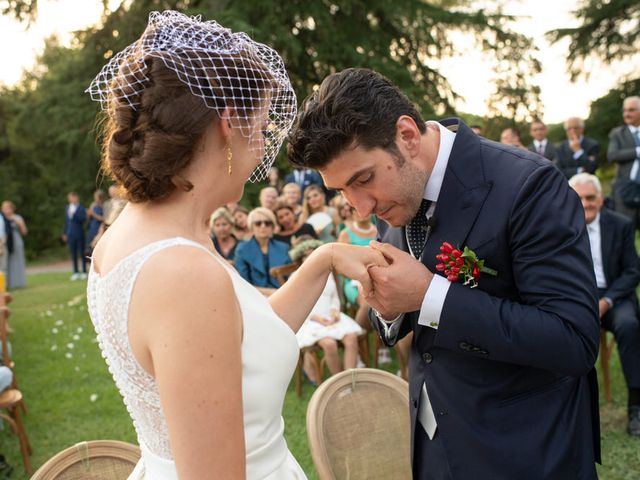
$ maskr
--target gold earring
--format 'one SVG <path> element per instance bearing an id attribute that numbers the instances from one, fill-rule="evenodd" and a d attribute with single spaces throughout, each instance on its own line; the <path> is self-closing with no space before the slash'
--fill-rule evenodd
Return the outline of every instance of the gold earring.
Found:
<path id="1" fill-rule="evenodd" d="M 230 146 L 227 146 L 227 155 L 228 171 L 228 175 L 231 176 L 232 174 L 232 151 Z"/>

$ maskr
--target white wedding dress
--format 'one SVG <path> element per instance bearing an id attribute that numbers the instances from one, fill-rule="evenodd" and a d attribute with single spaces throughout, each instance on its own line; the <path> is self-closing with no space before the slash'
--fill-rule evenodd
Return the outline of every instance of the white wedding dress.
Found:
<path id="1" fill-rule="evenodd" d="M 133 422 L 143 456 L 128 480 L 178 480 L 176 469 L 172 457 L 170 440 L 155 380 L 138 363 L 132 352 L 128 336 L 128 309 L 135 280 L 145 262 L 155 253 L 168 248 L 199 248 L 205 250 L 223 265 L 229 273 L 240 307 L 243 320 L 242 361 L 242 387 L 246 452 L 246 479 L 284 480 L 306 479 L 305 474 L 289 450 L 283 435 L 284 427 L 282 411 L 285 394 L 299 355 L 295 334 L 285 322 L 276 315 L 264 296 L 248 283 L 230 266 L 201 245 L 186 239 L 178 237 L 152 243 L 134 252 L 122 260 L 109 272 L 102 276 L 91 267 L 88 284 L 88 300 L 89 312 L 96 330 L 100 347 Z M 211 472 L 211 478 L 216 478 L 215 472 Z"/>

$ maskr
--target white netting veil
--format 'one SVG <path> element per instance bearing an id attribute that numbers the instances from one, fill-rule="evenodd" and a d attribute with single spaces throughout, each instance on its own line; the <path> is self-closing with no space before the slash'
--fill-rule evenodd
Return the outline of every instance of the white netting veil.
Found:
<path id="1" fill-rule="evenodd" d="M 150 12 L 147 28 L 138 40 L 113 57 L 102 69 L 87 89 L 93 100 L 99 101 L 104 110 L 111 111 L 114 105 L 127 106 L 134 110 L 140 107 L 140 93 L 149 83 L 145 59 L 152 58 L 161 59 L 165 66 L 175 72 L 178 79 L 188 86 L 193 95 L 200 97 L 208 107 L 220 114 L 228 107 L 233 109 L 232 127 L 239 129 L 249 141 L 249 149 L 263 160 L 250 176 L 250 181 L 259 181 L 265 178 L 296 116 L 296 97 L 282 60 L 276 51 L 267 46 L 254 41 L 243 32 L 235 33 L 213 21 L 201 21 L 199 16 L 189 17 L 176 11 Z"/>

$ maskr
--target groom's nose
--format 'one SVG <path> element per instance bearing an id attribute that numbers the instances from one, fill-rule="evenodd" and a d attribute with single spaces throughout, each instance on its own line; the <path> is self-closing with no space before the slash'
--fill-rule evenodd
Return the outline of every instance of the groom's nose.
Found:
<path id="1" fill-rule="evenodd" d="M 349 204 L 356 209 L 359 215 L 364 218 L 364 217 L 369 216 L 375 213 L 376 199 L 365 192 L 360 191 L 360 192 L 354 190 L 348 191 L 343 191 L 343 195 Z"/>

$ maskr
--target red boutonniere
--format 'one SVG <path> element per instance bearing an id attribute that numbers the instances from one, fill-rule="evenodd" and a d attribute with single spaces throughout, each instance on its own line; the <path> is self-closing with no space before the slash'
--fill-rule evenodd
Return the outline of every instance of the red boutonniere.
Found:
<path id="1" fill-rule="evenodd" d="M 441 253 L 436 255 L 436 259 L 440 261 L 436 266 L 436 270 L 444 273 L 447 279 L 451 282 L 463 281 L 463 285 L 469 285 L 473 288 L 477 287 L 481 273 L 485 273 L 493 276 L 497 276 L 497 271 L 488 267 L 484 266 L 484 260 L 478 259 L 476 255 L 472 250 L 465 246 L 462 252 L 447 242 L 443 242 L 440 248 Z"/>

